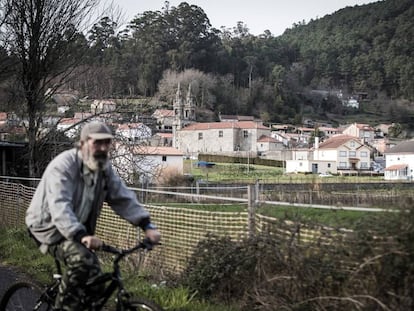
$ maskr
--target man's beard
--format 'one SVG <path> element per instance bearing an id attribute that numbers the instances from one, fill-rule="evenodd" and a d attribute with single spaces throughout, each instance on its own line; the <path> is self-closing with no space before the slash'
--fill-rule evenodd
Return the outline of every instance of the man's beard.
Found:
<path id="1" fill-rule="evenodd" d="M 108 157 L 106 153 L 100 153 L 93 155 L 91 155 L 88 151 L 88 156 L 86 160 L 85 159 L 85 163 L 91 171 L 102 171 L 106 169 L 108 165 L 109 162 Z"/>

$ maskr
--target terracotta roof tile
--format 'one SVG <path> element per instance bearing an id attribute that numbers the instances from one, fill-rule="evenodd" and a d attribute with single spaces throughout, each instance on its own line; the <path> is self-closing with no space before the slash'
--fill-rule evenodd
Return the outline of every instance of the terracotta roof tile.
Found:
<path id="1" fill-rule="evenodd" d="M 271 130 L 269 128 L 259 123 L 252 121 L 240 121 L 236 122 L 227 121 L 223 122 L 219 122 L 197 123 L 193 123 L 182 129 L 184 131 L 204 130 L 215 129 L 229 129 L 233 128 L 242 129 L 267 129 Z"/>
<path id="2" fill-rule="evenodd" d="M 392 165 L 384 169 L 385 171 L 389 171 L 400 170 L 407 168 L 409 166 L 406 164 L 395 164 L 397 165 Z"/>
<path id="3" fill-rule="evenodd" d="M 341 146 L 347 142 L 351 140 L 354 140 L 359 142 L 358 139 L 352 136 L 346 135 L 336 135 L 319 144 L 319 149 L 335 149 Z"/>

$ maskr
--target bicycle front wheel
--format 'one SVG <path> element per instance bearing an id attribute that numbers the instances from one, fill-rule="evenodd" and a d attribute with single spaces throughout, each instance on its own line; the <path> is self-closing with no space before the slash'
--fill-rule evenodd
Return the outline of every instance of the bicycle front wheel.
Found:
<path id="1" fill-rule="evenodd" d="M 0 302 L 0 311 L 13 311 L 17 310 L 24 311 L 33 311 L 31 310 L 47 311 L 52 310 L 52 306 L 45 302 L 39 302 L 39 298 L 41 297 L 42 291 L 41 287 L 31 282 L 27 281 L 22 281 L 13 284 L 7 289 L 2 298 Z"/>
<path id="2" fill-rule="evenodd" d="M 145 299 L 139 298 L 135 298 L 134 296 L 134 298 L 124 303 L 124 310 L 133 311 L 164 311 L 160 306 L 153 302 Z"/>

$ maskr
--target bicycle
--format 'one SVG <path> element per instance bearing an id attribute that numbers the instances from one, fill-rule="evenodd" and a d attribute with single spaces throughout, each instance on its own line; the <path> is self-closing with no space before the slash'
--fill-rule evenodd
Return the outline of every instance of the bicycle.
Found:
<path id="1" fill-rule="evenodd" d="M 154 246 L 146 239 L 130 249 L 122 249 L 104 244 L 101 250 L 115 255 L 112 263 L 113 267 L 113 271 L 104 273 L 91 282 L 87 283 L 87 287 L 105 284 L 105 288 L 97 298 L 91 300 L 86 293 L 82 298 L 82 302 L 86 310 L 95 311 L 102 310 L 114 292 L 116 292 L 115 300 L 116 304 L 115 310 L 120 311 L 129 310 L 164 311 L 161 307 L 152 301 L 139 297 L 133 297 L 125 288 L 122 280 L 119 262 L 127 255 L 139 250 L 151 250 Z M 16 310 L 27 311 L 31 310 L 48 311 L 56 310 L 53 307 L 55 299 L 61 279 L 62 273 L 59 261 L 56 260 L 57 274 L 53 274 L 54 282 L 43 290 L 38 284 L 28 281 L 19 281 L 11 285 L 4 294 L 0 302 L 0 311 L 12 311 Z"/>

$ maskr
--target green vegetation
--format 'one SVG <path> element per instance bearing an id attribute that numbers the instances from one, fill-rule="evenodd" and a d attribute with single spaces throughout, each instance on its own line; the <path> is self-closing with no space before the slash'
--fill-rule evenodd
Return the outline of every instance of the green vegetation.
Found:
<path id="1" fill-rule="evenodd" d="M 51 280 L 52 275 L 55 271 L 55 263 L 51 256 L 41 254 L 34 242 L 28 235 L 26 229 L 20 228 L 0 228 L 0 264 L 15 267 L 21 272 L 43 284 L 48 284 Z M 236 311 L 230 307 L 221 305 L 216 305 L 201 301 L 195 298 L 194 292 L 183 286 L 178 285 L 173 287 L 168 286 L 158 279 L 152 279 L 145 274 L 137 275 L 133 266 L 129 262 L 122 265 L 124 279 L 127 288 L 137 295 L 141 294 L 158 302 L 167 310 L 178 311 Z M 103 271 L 110 271 L 110 261 L 103 256 Z"/>
<path id="2" fill-rule="evenodd" d="M 58 49 L 61 45 L 56 42 L 56 50 L 51 50 L 52 55 L 66 56 L 58 65 L 72 64 L 74 58 L 79 69 L 70 85 L 81 97 L 98 98 L 119 98 L 138 108 L 141 103 L 130 98 L 157 97 L 157 106 L 168 106 L 175 94 L 178 81 L 184 89 L 193 81 L 193 94 L 199 108 L 199 121 L 218 116 L 211 112 L 226 114 L 254 115 L 269 123 L 300 123 L 306 118 L 335 122 L 346 121 L 347 117 L 353 118 L 361 113 L 365 120 L 376 122 L 397 122 L 412 128 L 413 112 L 410 102 L 414 99 L 413 76 L 414 68 L 410 39 L 413 35 L 414 6 L 412 0 L 387 0 L 360 6 L 348 7 L 326 16 L 309 22 L 298 23 L 277 38 L 268 31 L 258 36 L 250 34 L 247 26 L 242 21 L 232 29 L 214 29 L 202 7 L 191 5 L 185 2 L 156 11 L 138 12 L 135 18 L 129 21 L 127 29 L 119 34 L 117 22 L 105 15 L 89 29 L 76 29 L 74 24 L 65 31 L 63 50 Z M 341 101 L 332 91 L 342 90 L 344 99 L 353 95 L 362 98 L 359 112 L 343 106 Z M 0 62 L 13 64 L 16 56 L 24 57 L 12 45 L 0 46 Z M 17 27 L 13 20 L 5 19 L 7 34 L 19 34 L 21 27 Z M 10 64 L 9 74 L 4 74 L 1 82 L 8 82 L 17 77 L 17 68 Z M 90 75 L 91 70 L 99 70 L 99 75 Z M 315 93 L 308 90 L 323 90 L 323 94 Z M 17 4 L 11 8 L 15 10 L 22 7 Z M 141 113 L 151 113 L 146 108 Z M 30 37 L 24 37 L 28 43 Z"/>
<path id="3" fill-rule="evenodd" d="M 204 167 L 196 167 L 197 160 L 184 160 L 184 173 L 192 176 L 195 181 L 214 182 L 234 182 L 253 183 L 258 180 L 271 183 L 325 183 L 323 182 L 336 183 L 375 182 L 383 181 L 383 176 L 339 176 L 321 177 L 315 174 L 283 174 L 283 168 L 259 165 L 247 164 L 223 163 L 217 163 L 212 167 L 208 168 Z"/>
<path id="4" fill-rule="evenodd" d="M 263 205 L 258 208 L 257 214 L 275 218 L 281 220 L 285 220 L 297 222 L 311 223 L 315 225 L 326 226 L 334 228 L 339 228 L 354 229 L 361 222 L 372 217 L 376 217 L 375 213 L 370 212 L 348 211 L 347 210 L 323 209 L 296 206 L 280 205 L 275 206 L 269 205 Z M 183 208 L 196 209 L 208 211 L 231 212 L 247 212 L 246 204 L 206 204 L 184 203 L 170 203 L 169 201 L 168 205 Z"/>
<path id="5" fill-rule="evenodd" d="M 409 212 L 380 215 L 361 222 L 351 234 L 338 231 L 324 232 L 320 239 L 307 243 L 301 243 L 299 239 L 298 224 L 276 223 L 275 228 L 239 242 L 233 241 L 226 237 L 209 236 L 199 244 L 184 273 L 182 282 L 198 292 L 200 296 L 213 301 L 237 302 L 240 310 L 294 310 L 298 311 L 347 310 L 408 310 L 414 306 L 411 289 L 414 272 L 412 261 L 414 250 L 412 246 L 413 226 L 413 208 L 409 206 Z"/>

